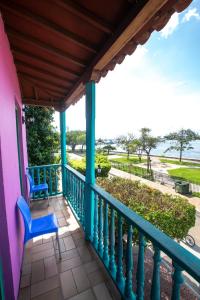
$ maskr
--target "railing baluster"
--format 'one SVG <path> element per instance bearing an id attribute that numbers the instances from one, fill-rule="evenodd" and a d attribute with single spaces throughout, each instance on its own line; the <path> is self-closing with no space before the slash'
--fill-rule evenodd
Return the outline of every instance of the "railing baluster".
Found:
<path id="1" fill-rule="evenodd" d="M 83 228 L 85 228 L 85 221 L 84 206 L 85 198 L 84 197 L 85 193 L 84 186 L 84 182 L 82 182 L 82 220 Z"/>
<path id="2" fill-rule="evenodd" d="M 104 200 L 105 201 L 104 204 L 104 227 L 103 225 L 104 229 L 103 231 L 104 235 L 104 246 L 103 257 L 104 263 L 107 267 L 109 266 L 109 262 L 108 245 L 108 238 L 109 234 L 108 225 L 108 205 L 106 201 Z"/>
<path id="3" fill-rule="evenodd" d="M 98 196 L 95 192 L 94 199 L 94 207 L 95 205 L 94 210 L 94 227 L 93 242 L 95 249 L 98 250 Z"/>
<path id="4" fill-rule="evenodd" d="M 144 236 L 140 231 L 139 236 L 139 250 L 138 257 L 137 274 L 137 299 L 139 300 L 143 300 L 144 298 L 144 281 L 145 277 L 144 268 L 144 259 L 145 241 Z"/>
<path id="5" fill-rule="evenodd" d="M 124 286 L 125 280 L 124 282 L 123 265 L 123 242 L 122 225 L 122 217 L 120 213 L 118 213 L 118 231 L 117 229 L 118 235 L 118 239 L 117 256 L 118 256 L 117 263 L 117 270 L 116 279 L 118 287 L 123 294 L 124 292 Z"/>
<path id="6" fill-rule="evenodd" d="M 99 255 L 102 256 L 103 254 L 103 199 L 101 198 L 99 198 L 99 240 L 98 247 Z"/>
<path id="7" fill-rule="evenodd" d="M 52 196 L 52 174 L 51 167 L 49 167 L 49 184 L 50 196 Z"/>
<path id="8" fill-rule="evenodd" d="M 55 185 L 55 192 L 57 196 L 58 193 L 58 182 L 57 173 L 58 169 L 56 165 L 55 168 L 55 183 L 56 187 Z"/>
<path id="9" fill-rule="evenodd" d="M 173 282 L 172 295 L 171 299 L 174 300 L 180 300 L 180 291 L 181 285 L 182 285 L 184 281 L 182 273 L 182 268 L 178 266 L 174 261 L 173 263 L 174 271 L 172 276 Z"/>
<path id="10" fill-rule="evenodd" d="M 132 231 L 133 233 L 132 225 L 129 224 L 128 227 L 127 239 L 126 256 L 126 271 L 125 290 L 125 298 L 131 300 L 135 300 L 136 298 L 135 294 L 133 292 L 132 274 L 133 270 L 133 261 L 132 242 Z"/>
<path id="11" fill-rule="evenodd" d="M 159 248 L 155 246 L 154 249 L 154 255 L 153 257 L 154 261 L 153 276 L 152 280 L 151 295 L 151 299 L 154 300 L 160 300 L 160 267 L 161 261 L 160 250 Z"/>
<path id="12" fill-rule="evenodd" d="M 114 207 L 111 207 L 111 211 L 110 228 L 110 260 L 109 267 L 111 274 L 114 279 L 116 279 L 116 269 L 115 252 L 115 212 L 113 208 Z"/>

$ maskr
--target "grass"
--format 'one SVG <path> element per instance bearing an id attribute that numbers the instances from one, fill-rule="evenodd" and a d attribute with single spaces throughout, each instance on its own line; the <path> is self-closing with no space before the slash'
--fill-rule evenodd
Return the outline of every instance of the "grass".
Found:
<path id="1" fill-rule="evenodd" d="M 200 164 L 199 163 L 189 162 L 184 162 L 186 161 L 179 162 L 179 160 L 162 159 L 161 159 L 159 160 L 163 163 L 168 163 L 177 165 L 190 166 L 195 166 L 200 167 Z"/>
<path id="2" fill-rule="evenodd" d="M 187 181 L 192 183 L 199 184 L 200 184 L 200 169 L 188 168 L 177 168 L 179 169 L 168 170 L 169 175 L 175 179 L 179 179 Z"/>
<path id="3" fill-rule="evenodd" d="M 115 162 L 125 164 L 139 164 L 140 162 L 137 156 L 133 157 L 133 156 L 128 159 L 127 157 L 114 158 L 110 159 L 111 162 Z M 142 159 L 141 161 L 142 163 L 146 162 L 146 159 Z"/>
<path id="4" fill-rule="evenodd" d="M 200 192 L 192 192 L 192 196 L 200 198 Z"/>

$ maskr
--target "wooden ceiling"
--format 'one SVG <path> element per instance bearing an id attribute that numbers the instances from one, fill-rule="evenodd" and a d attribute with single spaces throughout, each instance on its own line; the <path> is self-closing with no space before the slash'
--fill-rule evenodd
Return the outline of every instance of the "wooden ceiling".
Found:
<path id="1" fill-rule="evenodd" d="M 52 106 L 58 110 L 63 110 L 79 100 L 85 92 L 85 82 L 91 79 L 97 82 L 106 75 L 109 70 L 113 70 L 116 64 L 122 62 L 125 56 L 133 53 L 138 44 L 145 44 L 153 30 L 161 30 L 175 11 L 180 12 L 190 4 L 191 0 L 103 0 L 99 1 L 91 0 L 42 0 L 38 1 L 32 0 L 0 0 L 0 8 L 11 47 L 19 79 L 23 103 L 31 105 Z"/>

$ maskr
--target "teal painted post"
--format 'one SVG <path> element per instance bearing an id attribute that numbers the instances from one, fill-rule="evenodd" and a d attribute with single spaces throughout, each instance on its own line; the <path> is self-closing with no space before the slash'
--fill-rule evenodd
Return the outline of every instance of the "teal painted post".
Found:
<path id="1" fill-rule="evenodd" d="M 123 265 L 123 238 L 122 221 L 122 217 L 118 212 L 118 242 L 117 253 L 118 257 L 117 270 L 116 279 L 118 287 L 122 294 L 124 293 L 124 287 L 125 281 L 124 283 Z"/>
<path id="2" fill-rule="evenodd" d="M 95 194 L 95 205 L 94 220 L 94 229 L 93 240 L 93 244 L 96 250 L 97 249 L 98 251 L 98 196 L 99 195 Z"/>
<path id="3" fill-rule="evenodd" d="M 61 155 L 62 173 L 62 183 L 63 195 L 67 194 L 66 193 L 66 179 L 65 181 L 66 176 L 65 171 L 65 167 L 63 167 L 67 164 L 66 151 L 66 115 L 65 110 L 64 112 L 60 112 L 60 130 L 61 148 Z"/>
<path id="4" fill-rule="evenodd" d="M 109 236 L 108 238 L 109 233 L 108 226 L 108 206 L 107 202 L 104 202 L 104 223 L 103 227 L 104 233 L 104 242 L 103 259 L 104 263 L 108 268 L 109 264 L 109 260 L 108 247 L 108 240 Z"/>
<path id="5" fill-rule="evenodd" d="M 90 81 L 86 83 L 86 174 L 85 197 L 85 239 L 93 241 L 94 223 L 94 194 L 90 187 L 90 185 L 95 183 L 95 81 Z"/>
<path id="6" fill-rule="evenodd" d="M 154 248 L 154 257 L 153 255 L 154 262 L 153 277 L 152 281 L 151 294 L 151 300 L 160 300 L 160 269 L 161 259 L 160 252 L 159 248 L 155 247 Z"/>
<path id="7" fill-rule="evenodd" d="M 177 264 L 173 262 L 174 272 L 172 276 L 173 282 L 172 296 L 171 299 L 174 300 L 180 300 L 180 288 L 184 281 L 182 273 L 182 268 L 177 265 Z"/>
<path id="8" fill-rule="evenodd" d="M 137 299 L 139 300 L 143 300 L 144 298 L 144 281 L 145 277 L 144 268 L 144 259 L 145 241 L 144 236 L 140 231 L 139 236 L 139 251 L 138 258 L 137 275 Z"/>
<path id="9" fill-rule="evenodd" d="M 115 212 L 112 206 L 111 208 L 111 213 L 110 236 L 110 259 L 109 268 L 113 278 L 116 279 L 116 269 L 115 252 Z"/>
<path id="10" fill-rule="evenodd" d="M 133 262 L 132 243 L 132 234 L 133 232 L 132 225 L 129 224 L 128 227 L 127 240 L 126 259 L 126 272 L 125 291 L 125 299 L 130 300 L 136 300 L 136 297 L 134 293 L 133 292 L 132 278 L 133 268 Z"/>

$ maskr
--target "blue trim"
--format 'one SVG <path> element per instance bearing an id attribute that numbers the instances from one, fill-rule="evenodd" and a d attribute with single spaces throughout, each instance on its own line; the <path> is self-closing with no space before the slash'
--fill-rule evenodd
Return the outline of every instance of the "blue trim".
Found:
<path id="1" fill-rule="evenodd" d="M 66 193 L 65 188 L 66 177 L 65 170 L 64 166 L 67 164 L 66 151 L 66 115 L 65 110 L 64 112 L 60 112 L 60 130 L 61 148 L 61 155 L 62 173 L 62 179 L 63 195 L 67 194 Z"/>

